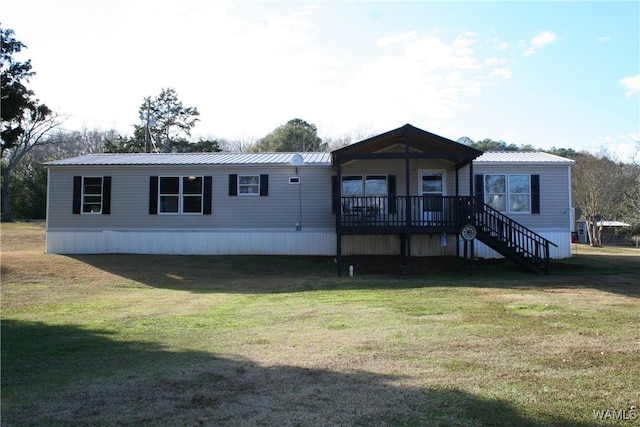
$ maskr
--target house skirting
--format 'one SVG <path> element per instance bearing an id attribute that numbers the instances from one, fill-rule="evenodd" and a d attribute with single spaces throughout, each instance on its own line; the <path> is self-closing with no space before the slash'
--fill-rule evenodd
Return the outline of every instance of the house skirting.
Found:
<path id="1" fill-rule="evenodd" d="M 336 256 L 336 234 L 334 229 L 305 229 L 298 231 L 287 229 L 265 230 L 60 230 L 47 230 L 46 251 L 51 254 L 89 254 L 112 253 L 162 254 L 173 255 L 293 255 Z M 342 243 L 342 255 L 400 255 L 400 239 L 398 235 L 344 235 Z M 411 256 L 456 256 L 456 244 L 460 245 L 460 254 L 463 254 L 461 239 L 456 235 L 429 234 L 411 236 Z M 551 258 L 566 258 L 571 257 L 570 231 L 538 232 L 559 246 L 551 248 Z M 501 258 L 502 256 L 479 242 L 475 242 L 475 256 L 481 258 Z"/>
<path id="2" fill-rule="evenodd" d="M 334 230 L 305 230 L 299 231 L 287 229 L 281 230 L 212 231 L 208 230 L 147 230 L 143 231 L 129 230 L 105 230 L 87 231 L 83 230 L 47 231 L 47 253 L 66 254 L 132 253 L 139 254 L 203 255 L 335 255 L 335 234 Z"/>

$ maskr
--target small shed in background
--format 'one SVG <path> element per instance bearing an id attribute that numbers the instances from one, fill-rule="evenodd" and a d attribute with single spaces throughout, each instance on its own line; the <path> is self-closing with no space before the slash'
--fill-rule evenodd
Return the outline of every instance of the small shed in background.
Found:
<path id="1" fill-rule="evenodd" d="M 616 244 L 618 240 L 623 240 L 623 238 L 618 236 L 620 230 L 626 227 L 630 227 L 630 224 L 619 221 L 598 221 L 596 226 L 602 227 L 601 240 L 602 244 Z M 587 227 L 587 222 L 583 217 L 576 221 L 576 228 L 578 240 L 579 243 L 589 243 Z"/>

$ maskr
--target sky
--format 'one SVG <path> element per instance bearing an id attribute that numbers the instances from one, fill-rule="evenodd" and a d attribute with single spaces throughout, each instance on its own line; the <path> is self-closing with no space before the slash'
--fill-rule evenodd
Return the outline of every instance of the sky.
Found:
<path id="1" fill-rule="evenodd" d="M 115 129 L 128 136 L 139 121 L 138 111 L 145 97 L 157 97 L 163 88 L 173 87 L 184 105 L 198 108 L 201 117 L 191 136 L 253 142 L 296 117 L 316 125 L 320 138 L 358 140 L 408 124 L 454 140 L 467 136 L 475 141 L 487 138 L 545 149 L 553 147 L 599 152 L 604 149 L 619 161 L 640 160 L 640 1 L 615 2 L 425 1 L 323 1 L 91 0 L 0 0 L 0 26 L 14 30 L 16 38 L 27 46 L 20 58 L 31 59 L 35 75 L 28 84 L 39 99 L 66 118 L 63 129 Z"/>

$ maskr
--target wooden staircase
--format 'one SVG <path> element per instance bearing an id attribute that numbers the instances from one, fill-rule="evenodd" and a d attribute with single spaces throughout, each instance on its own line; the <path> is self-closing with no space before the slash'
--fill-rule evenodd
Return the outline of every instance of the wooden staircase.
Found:
<path id="1" fill-rule="evenodd" d="M 483 203 L 478 205 L 474 215 L 477 232 L 477 239 L 492 249 L 520 265 L 536 273 L 548 273 L 550 266 L 550 245 L 557 247 L 557 245 L 487 205 Z"/>

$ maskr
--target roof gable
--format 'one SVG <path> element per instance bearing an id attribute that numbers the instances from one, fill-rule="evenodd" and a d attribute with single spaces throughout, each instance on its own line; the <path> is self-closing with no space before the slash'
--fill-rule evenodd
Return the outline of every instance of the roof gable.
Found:
<path id="1" fill-rule="evenodd" d="M 415 127 L 409 124 L 401 127 L 336 150 L 331 153 L 333 163 L 347 161 L 355 159 L 378 158 L 401 158 L 390 153 L 380 154 L 384 150 L 396 146 L 402 146 L 403 157 L 418 158 L 437 158 L 449 160 L 458 165 L 467 164 L 481 155 L 481 151 Z"/>

